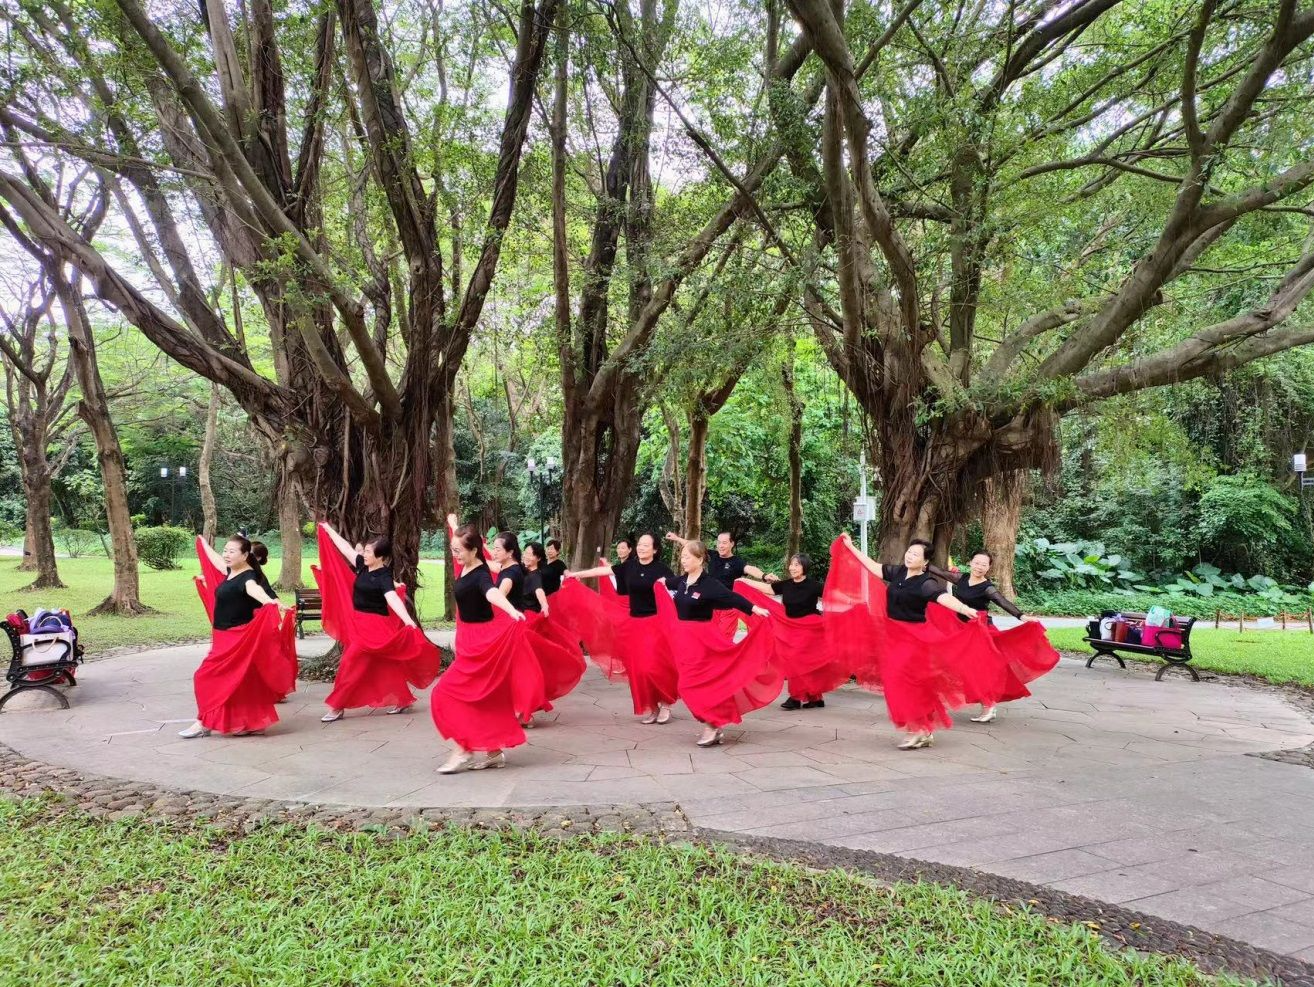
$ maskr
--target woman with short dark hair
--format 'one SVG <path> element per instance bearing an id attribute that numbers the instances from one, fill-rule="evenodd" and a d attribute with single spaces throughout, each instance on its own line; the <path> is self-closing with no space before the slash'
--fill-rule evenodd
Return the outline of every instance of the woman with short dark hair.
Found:
<path id="1" fill-rule="evenodd" d="M 850 670 L 842 660 L 837 660 L 826 644 L 825 626 L 826 620 L 821 604 L 823 585 L 810 576 L 811 560 L 806 554 L 797 553 L 789 558 L 787 580 L 768 573 L 762 581 L 741 578 L 735 585 L 748 599 L 767 608 L 772 614 L 771 626 L 775 641 L 775 660 L 786 677 L 788 697 L 780 706 L 787 710 L 823 708 L 825 694 L 836 689 L 850 679 Z"/>

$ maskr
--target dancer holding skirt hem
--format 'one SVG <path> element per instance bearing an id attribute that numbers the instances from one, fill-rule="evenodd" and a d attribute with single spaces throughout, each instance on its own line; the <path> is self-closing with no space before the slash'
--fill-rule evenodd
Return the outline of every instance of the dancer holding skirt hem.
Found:
<path id="1" fill-rule="evenodd" d="M 538 543 L 528 543 L 523 552 L 520 565 L 524 573 L 519 600 L 520 608 L 524 613 L 534 653 L 539 663 L 544 683 L 544 702 L 540 709 L 545 712 L 553 710 L 553 702 L 569 693 L 579 682 L 587 667 L 580 645 L 582 639 L 577 637 L 570 624 L 559 619 L 543 585 L 544 548 Z M 540 710 L 531 710 L 523 723 L 527 729 L 533 725 L 532 714 Z M 506 583 L 499 578 L 500 586 Z M 569 603 L 562 609 L 569 609 Z"/>
<path id="2" fill-rule="evenodd" d="M 644 724 L 666 724 L 671 718 L 670 706 L 676 701 L 678 673 L 664 635 L 660 633 L 654 589 L 660 580 L 674 580 L 674 574 L 665 563 L 656 558 L 656 538 L 646 532 L 638 538 L 634 552 L 615 568 L 605 565 L 578 572 L 567 572 L 564 578 L 607 577 L 615 573 L 617 589 L 624 588 L 625 594 L 621 599 L 628 602 L 628 611 L 616 610 L 615 648 L 624 663 L 634 711 Z"/>
<path id="3" fill-rule="evenodd" d="M 505 766 L 504 749 L 524 744 L 526 737 L 521 721 L 546 703 L 542 671 L 531 644 L 524 616 L 501 592 L 482 556 L 480 535 L 470 524 L 457 529 L 454 517 L 449 519 L 455 532 L 450 545 L 457 576 L 453 589 L 457 607 L 455 657 L 431 694 L 431 714 L 439 734 L 457 745 L 450 758 L 438 770 L 442 775 Z"/>
<path id="4" fill-rule="evenodd" d="M 708 549 L 697 540 L 684 542 L 680 561 L 683 575 L 660 586 L 655 601 L 678 673 L 678 696 L 705 727 L 696 745 L 707 748 L 722 743 L 724 726 L 741 722 L 743 714 L 766 706 L 780 694 L 783 677 L 774 663 L 774 642 L 766 620 L 752 619 L 746 636 L 734 643 L 714 624 L 713 614 L 729 610 L 751 617 L 768 618 L 768 611 L 721 584 L 706 572 Z"/>
<path id="5" fill-rule="evenodd" d="M 832 567 L 823 596 L 825 609 L 838 614 L 828 627 L 829 641 L 838 658 L 850 661 L 861 686 L 883 692 L 892 723 L 908 735 L 898 748 L 908 750 L 931 746 L 935 729 L 952 727 L 949 709 L 965 704 L 967 695 L 988 695 L 998 688 L 1003 668 L 983 617 L 948 593 L 927 570 L 931 545 L 918 538 L 908 545 L 902 565 L 881 565 L 860 552 L 845 533 L 832 544 Z M 972 619 L 965 623 L 952 620 L 928 622 L 927 612 L 934 604 Z"/>
<path id="6" fill-rule="evenodd" d="M 195 583 L 212 624 L 212 646 L 193 678 L 198 713 L 196 721 L 178 735 L 189 740 L 215 732 L 238 736 L 260 733 L 279 719 L 275 706 L 295 687 L 294 624 L 282 617 L 290 608 L 279 603 L 260 566 L 268 559 L 266 547 L 237 534 L 226 542 L 222 556 L 198 536 L 195 543 L 203 574 Z"/>
<path id="7" fill-rule="evenodd" d="M 788 580 L 769 573 L 761 583 L 740 578 L 735 587 L 750 601 L 765 607 L 771 614 L 770 626 L 775 640 L 775 660 L 786 678 L 789 696 L 780 706 L 787 710 L 821 708 L 825 706 L 824 695 L 850 680 L 849 666 L 834 657 L 827 646 L 825 627 L 827 616 L 820 611 L 824 586 L 808 575 L 812 563 L 807 555 L 798 552 L 788 560 Z"/>
<path id="8" fill-rule="evenodd" d="M 966 696 L 969 702 L 979 702 L 982 708 L 979 715 L 971 718 L 973 722 L 990 723 L 996 718 L 998 704 L 1018 700 L 1032 695 L 1026 684 L 1052 670 L 1058 664 L 1059 654 L 1049 642 L 1043 624 L 1025 618 L 1021 610 L 998 590 L 989 577 L 994 558 L 987 550 L 980 550 L 972 555 L 967 573 L 930 566 L 927 571 L 950 584 L 954 596 L 968 606 L 985 614 L 1002 666 L 1002 674 L 996 681 L 998 690 L 987 694 Z M 1002 631 L 995 627 L 987 609 L 993 604 L 1022 622 L 1018 626 Z"/>
<path id="9" fill-rule="evenodd" d="M 354 547 L 325 522 L 318 524 L 319 565 L 311 568 L 322 595 L 322 626 L 343 648 L 333 688 L 326 700 L 328 711 L 321 719 L 332 723 L 344 717 L 346 709 L 363 707 L 386 708 L 389 714 L 407 713 L 417 700 L 409 688 L 425 689 L 437 677 L 441 652 L 424 634 L 409 613 L 401 595 L 405 590 L 394 583 L 390 568 L 391 544 L 386 536 L 378 536 Z"/>

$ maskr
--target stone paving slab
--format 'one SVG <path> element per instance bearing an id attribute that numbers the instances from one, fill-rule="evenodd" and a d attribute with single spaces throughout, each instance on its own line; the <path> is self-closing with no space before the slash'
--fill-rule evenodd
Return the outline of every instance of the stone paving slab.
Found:
<path id="1" fill-rule="evenodd" d="M 930 750 L 899 752 L 880 698 L 849 686 L 828 697 L 825 710 L 786 712 L 771 706 L 728 731 L 725 746 L 702 751 L 693 745 L 699 727 L 682 707 L 668 726 L 639 726 L 630 712 L 627 690 L 593 671 L 510 755 L 508 769 L 446 777 L 434 773 L 447 751 L 430 722 L 425 698 L 413 713 L 397 716 L 355 711 L 338 723 L 320 724 L 327 684 L 302 683 L 266 737 L 181 740 L 175 734 L 192 719 L 191 676 L 205 648 L 182 646 L 115 658 L 86 666 L 68 712 L 47 708 L 45 697 L 24 698 L 0 713 L 0 742 L 37 761 L 135 782 L 255 800 L 269 799 L 393 810 L 509 811 L 524 806 L 636 806 L 677 803 L 690 825 L 756 839 L 798 840 L 846 851 L 894 854 L 1029 882 L 1114 903 L 1303 958 L 1314 957 L 1314 773 L 1306 766 L 1244 755 L 1304 748 L 1314 743 L 1311 718 L 1276 692 L 1223 684 L 1171 681 L 1066 660 L 990 725 L 972 724 L 963 712 Z M 298 642 L 305 656 L 322 652 L 326 638 Z"/>

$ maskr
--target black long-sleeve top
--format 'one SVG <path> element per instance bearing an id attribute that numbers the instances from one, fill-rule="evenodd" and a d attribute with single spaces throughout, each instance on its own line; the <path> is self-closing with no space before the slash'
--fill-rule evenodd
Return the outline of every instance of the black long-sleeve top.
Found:
<path id="1" fill-rule="evenodd" d="M 668 585 L 674 593 L 674 600 L 680 620 L 711 622 L 715 610 L 735 609 L 747 614 L 752 614 L 752 604 L 740 594 L 728 589 L 716 579 L 704 574 L 690 585 L 687 576 L 681 576 L 672 583 L 668 581 Z"/>
<path id="2" fill-rule="evenodd" d="M 1022 612 L 1015 603 L 1007 599 L 988 578 L 977 584 L 970 583 L 970 573 L 953 573 L 932 565 L 927 568 L 936 577 L 954 585 L 954 594 L 962 603 L 976 610 L 988 610 L 991 603 L 1015 618 L 1022 618 Z"/>

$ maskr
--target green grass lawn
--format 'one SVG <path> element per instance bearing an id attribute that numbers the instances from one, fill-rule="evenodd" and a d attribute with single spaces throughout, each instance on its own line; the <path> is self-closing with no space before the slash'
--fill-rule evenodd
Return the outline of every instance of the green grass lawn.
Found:
<path id="1" fill-rule="evenodd" d="M 1314 636 L 1306 632 L 1269 630 L 1240 632 L 1233 630 L 1199 627 L 1191 632 L 1192 662 L 1198 669 L 1225 673 L 1254 675 L 1275 683 L 1314 686 Z M 1082 639 L 1085 635 L 1084 629 L 1076 628 L 1049 629 L 1048 637 L 1056 648 L 1088 656 L 1092 649 Z M 1125 660 L 1137 657 L 1127 654 Z"/>
<path id="2" fill-rule="evenodd" d="M 35 578 L 33 573 L 17 571 L 18 559 L 0 556 L 0 616 L 20 608 L 32 614 L 38 608 L 68 608 L 73 615 L 79 635 L 89 655 L 124 646 L 143 646 L 209 637 L 209 624 L 192 578 L 200 573 L 195 559 L 180 560 L 182 569 L 162 572 L 141 567 L 142 601 L 159 612 L 139 617 L 87 616 L 87 612 L 102 601 L 112 587 L 112 563 L 104 557 L 61 558 L 57 565 L 67 589 L 23 591 Z M 441 563 L 422 563 L 423 588 L 418 598 L 420 615 L 426 626 L 434 626 L 441 611 L 443 576 Z M 314 586 L 309 567 L 317 559 L 312 556 L 303 561 L 303 581 L 306 586 Z M 277 576 L 280 561 L 273 559 L 267 568 L 272 578 Z M 292 594 L 283 594 L 290 604 Z"/>
<path id="3" fill-rule="evenodd" d="M 145 984 L 263 985 L 480 985 L 486 987 L 557 987 L 588 984 L 699 987 L 755 985 L 971 985 L 975 987 L 1236 984 L 1236 980 L 1211 980 L 1182 961 L 1107 952 L 1091 931 L 1005 910 L 931 883 L 881 888 L 843 874 L 747 860 L 722 851 L 604 837 L 580 837 L 561 843 L 529 833 L 453 830 L 385 842 L 372 834 L 341 835 L 295 828 L 266 829 L 238 839 L 136 823 L 108 823 L 74 814 L 54 817 L 40 800 L 0 801 L 0 985 L 75 984 L 134 987 Z"/>

